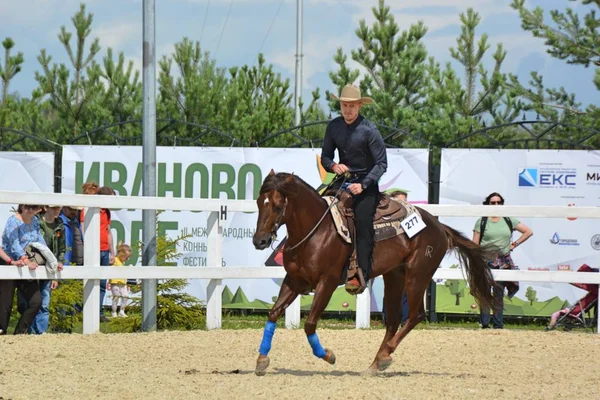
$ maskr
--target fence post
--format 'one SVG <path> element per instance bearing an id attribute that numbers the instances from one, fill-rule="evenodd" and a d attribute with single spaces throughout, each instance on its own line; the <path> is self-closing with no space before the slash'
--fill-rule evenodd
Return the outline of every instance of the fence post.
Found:
<path id="1" fill-rule="evenodd" d="M 370 280 L 364 292 L 358 295 L 356 301 L 356 329 L 365 328 L 370 328 L 371 298 L 372 280 Z"/>
<path id="2" fill-rule="evenodd" d="M 99 208 L 91 207 L 85 212 L 84 229 L 84 265 L 88 267 L 96 267 L 100 268 L 100 212 Z M 83 293 L 84 297 L 83 310 L 83 334 L 90 334 L 99 332 L 100 324 L 100 279 L 85 279 L 83 285 Z"/>
<path id="3" fill-rule="evenodd" d="M 207 262 L 207 267 L 222 267 L 222 227 L 220 221 L 224 214 L 220 212 L 214 211 L 209 214 L 207 222 L 208 239 Z M 221 279 L 210 279 L 207 284 L 206 325 L 206 329 L 217 329 L 221 328 L 222 322 L 222 292 L 223 288 Z"/>
<path id="4" fill-rule="evenodd" d="M 301 303 L 301 295 L 298 295 L 296 299 L 286 308 L 285 313 L 285 325 L 287 329 L 292 329 L 300 327 Z"/>

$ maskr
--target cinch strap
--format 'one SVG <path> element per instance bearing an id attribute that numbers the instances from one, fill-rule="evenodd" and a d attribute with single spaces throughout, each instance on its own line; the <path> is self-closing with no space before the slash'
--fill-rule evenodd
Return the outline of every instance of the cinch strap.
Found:
<path id="1" fill-rule="evenodd" d="M 276 326 L 276 322 L 267 321 L 264 329 L 263 338 L 260 345 L 259 352 L 262 356 L 267 356 L 271 348 L 271 343 L 275 332 Z"/>
<path id="2" fill-rule="evenodd" d="M 319 339 L 316 333 L 314 333 L 310 335 L 307 335 L 307 338 L 312 348 L 313 352 L 314 355 L 319 358 L 324 358 L 326 354 L 326 352 L 320 343 Z"/>

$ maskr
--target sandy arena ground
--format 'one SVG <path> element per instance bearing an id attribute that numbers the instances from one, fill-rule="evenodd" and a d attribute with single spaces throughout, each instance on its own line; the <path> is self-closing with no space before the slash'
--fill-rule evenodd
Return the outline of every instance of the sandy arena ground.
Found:
<path id="1" fill-rule="evenodd" d="M 257 378 L 253 372 L 262 330 L 171 332 L 140 334 L 58 335 L 28 336 L 0 336 L 0 399 L 82 399 L 99 398 L 122 399 L 246 399 L 250 398 L 347 399 L 430 399 L 449 398 L 472 399 L 545 399 L 558 398 L 599 399 L 600 393 L 596 364 L 600 357 L 600 335 L 579 333 L 519 331 L 431 330 L 414 330 L 399 348 L 389 369 L 373 378 L 361 375 L 371 362 L 382 338 L 383 330 L 318 330 L 321 342 L 336 352 L 337 364 L 333 367 L 313 356 L 302 330 L 277 329 L 270 354 L 271 365 L 266 376 Z M 349 348 L 347 343 L 357 343 L 357 348 Z"/>

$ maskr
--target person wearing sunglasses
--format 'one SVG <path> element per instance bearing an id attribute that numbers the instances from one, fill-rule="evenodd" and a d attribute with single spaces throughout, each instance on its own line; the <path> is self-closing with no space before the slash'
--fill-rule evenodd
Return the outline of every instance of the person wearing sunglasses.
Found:
<path id="1" fill-rule="evenodd" d="M 494 250 L 495 257 L 487 261 L 491 269 L 516 269 L 510 253 L 533 235 L 531 229 L 514 217 L 506 217 L 493 216 L 479 218 L 476 222 L 473 231 L 473 241 L 483 247 Z M 506 289 L 509 300 L 519 291 L 519 282 L 512 282 L 500 281 L 495 283 L 492 289 L 495 297 L 495 306 L 493 318 L 493 329 L 503 329 L 503 318 L 504 290 Z M 504 199 L 498 192 L 493 192 L 486 197 L 483 204 L 497 206 L 504 205 Z M 490 309 L 482 308 L 480 314 L 480 322 L 483 329 L 488 329 L 490 322 Z M 520 237 L 514 241 L 511 240 L 515 230 L 521 233 Z"/>

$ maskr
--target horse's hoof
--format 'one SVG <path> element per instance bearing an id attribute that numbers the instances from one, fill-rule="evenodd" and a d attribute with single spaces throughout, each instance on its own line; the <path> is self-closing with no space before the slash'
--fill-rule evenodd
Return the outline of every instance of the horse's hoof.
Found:
<path id="1" fill-rule="evenodd" d="M 389 357 L 382 360 L 378 360 L 377 365 L 379 371 L 383 371 L 385 370 L 392 364 L 393 360 L 391 357 Z"/>
<path id="2" fill-rule="evenodd" d="M 361 373 L 362 376 L 376 376 L 378 372 L 377 368 L 372 366 L 370 367 Z"/>
<path id="3" fill-rule="evenodd" d="M 336 361 L 336 357 L 334 353 L 331 350 L 327 349 L 326 350 L 326 354 L 323 359 L 327 362 L 332 365 L 334 365 Z"/>
<path id="4" fill-rule="evenodd" d="M 266 370 L 270 364 L 270 360 L 268 356 L 259 355 L 256 365 L 255 374 L 258 376 L 262 376 L 266 375 Z"/>

